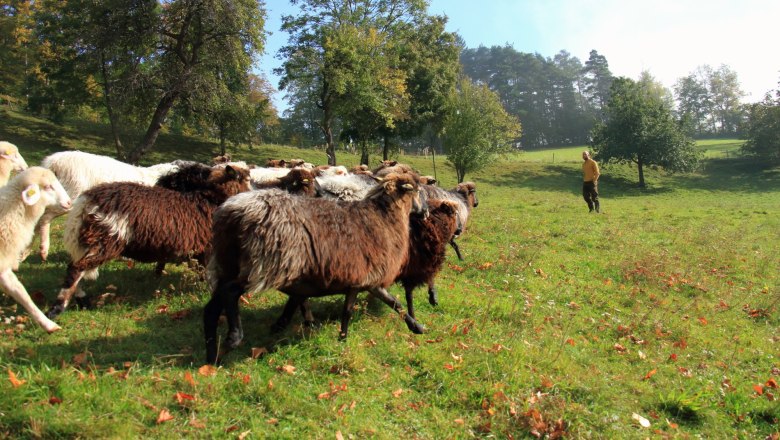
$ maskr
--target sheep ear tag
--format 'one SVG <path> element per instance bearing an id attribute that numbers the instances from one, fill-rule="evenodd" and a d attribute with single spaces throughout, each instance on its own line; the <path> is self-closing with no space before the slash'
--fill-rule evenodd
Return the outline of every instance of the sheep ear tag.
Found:
<path id="1" fill-rule="evenodd" d="M 32 184 L 25 189 L 22 193 L 22 199 L 24 203 L 30 206 L 34 205 L 40 200 L 41 196 L 40 189 L 37 184 Z"/>

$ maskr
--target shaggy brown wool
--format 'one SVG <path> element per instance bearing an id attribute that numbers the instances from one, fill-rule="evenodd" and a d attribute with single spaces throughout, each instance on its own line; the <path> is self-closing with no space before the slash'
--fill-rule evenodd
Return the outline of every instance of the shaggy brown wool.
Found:
<path id="1" fill-rule="evenodd" d="M 308 297 L 341 294 L 347 295 L 342 316 L 341 336 L 345 338 L 352 306 L 358 292 L 368 290 L 400 312 L 397 300 L 386 292 L 385 288 L 392 284 L 408 257 L 409 217 L 415 203 L 420 203 L 417 175 L 411 174 L 390 174 L 361 201 L 349 203 L 325 199 L 296 197 L 278 190 L 259 191 L 238 195 L 221 206 L 214 215 L 214 246 L 208 269 L 213 295 L 204 312 L 208 362 L 216 362 L 216 325 L 220 313 L 225 309 L 229 326 L 227 345 L 234 348 L 243 336 L 238 315 L 238 299 L 243 293 L 277 289 L 289 295 L 293 299 L 282 315 L 286 319 Z M 407 324 L 416 333 L 423 329 L 411 316 L 405 316 Z"/>
<path id="2" fill-rule="evenodd" d="M 460 223 L 457 216 L 457 204 L 450 201 L 428 199 L 428 206 L 430 215 L 426 217 L 412 215 L 410 221 L 409 257 L 398 278 L 405 290 L 408 313 L 414 317 L 413 290 L 422 285 L 433 286 L 435 277 L 440 271 L 445 260 L 447 246 L 450 242 L 460 231 Z M 434 301 L 429 296 L 429 299 L 434 306 Z M 433 296 L 435 300 L 435 291 Z"/>
<path id="3" fill-rule="evenodd" d="M 107 262 L 121 256 L 144 262 L 177 261 L 192 256 L 204 262 L 211 246 L 212 212 L 229 197 L 249 189 L 248 171 L 231 167 L 211 168 L 195 164 L 186 166 L 178 171 L 160 179 L 157 186 L 152 187 L 130 182 L 121 182 L 98 185 L 80 195 L 66 221 L 64 236 L 65 246 L 72 259 L 57 301 L 47 314 L 51 319 L 64 311 L 72 297 L 76 293 L 80 279 L 85 276 L 94 276 L 98 267 Z"/>
<path id="4" fill-rule="evenodd" d="M 287 174 L 279 178 L 266 182 L 256 184 L 254 189 L 258 190 L 275 188 L 282 189 L 292 194 L 301 195 L 312 197 L 316 196 L 318 191 L 317 184 L 314 173 L 309 170 L 301 168 L 294 168 Z"/>

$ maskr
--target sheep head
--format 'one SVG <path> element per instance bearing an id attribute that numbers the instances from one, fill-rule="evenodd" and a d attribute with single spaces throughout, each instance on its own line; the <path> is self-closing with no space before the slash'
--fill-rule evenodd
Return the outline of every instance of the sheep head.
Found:
<path id="1" fill-rule="evenodd" d="M 9 142 L 4 141 L 0 141 L 0 158 L 7 160 L 14 166 L 14 171 L 21 171 L 25 170 L 29 167 L 26 162 L 19 152 L 17 147 L 13 144 Z"/>
<path id="2" fill-rule="evenodd" d="M 17 175 L 12 182 L 15 188 L 20 191 L 20 196 L 22 200 L 27 206 L 34 207 L 38 206 L 45 207 L 58 205 L 66 211 L 70 209 L 72 205 L 72 201 L 53 172 L 45 168 L 39 167 L 31 167 Z"/>
<path id="3" fill-rule="evenodd" d="M 304 168 L 293 168 L 288 174 L 280 178 L 279 179 L 285 190 L 293 194 L 300 194 L 313 197 L 318 193 L 319 188 L 313 172 Z"/>
<path id="4" fill-rule="evenodd" d="M 463 196 L 466 201 L 469 208 L 477 207 L 479 203 L 476 193 L 476 186 L 474 182 L 464 182 L 457 185 L 456 191 Z"/>
<path id="5" fill-rule="evenodd" d="M 416 173 L 410 172 L 405 173 L 390 173 L 381 179 L 381 183 L 368 194 L 367 198 L 387 197 L 394 203 L 403 207 L 407 214 L 411 213 L 420 214 L 427 216 L 428 212 L 427 200 L 420 190 L 419 183 L 419 177 Z"/>

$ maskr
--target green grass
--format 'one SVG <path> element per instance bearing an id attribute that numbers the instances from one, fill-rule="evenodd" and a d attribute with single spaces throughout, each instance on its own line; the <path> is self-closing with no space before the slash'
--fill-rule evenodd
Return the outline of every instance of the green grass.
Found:
<path id="1" fill-rule="evenodd" d="M 362 296 L 347 341 L 337 341 L 340 297 L 317 299 L 313 311 L 322 325 L 314 330 L 302 329 L 298 318 L 289 331 L 272 336 L 268 328 L 281 311 L 284 295 L 273 291 L 254 295 L 242 307 L 246 344 L 229 354 L 214 376 L 199 374 L 205 356 L 200 312 L 209 295 L 205 282 L 184 266 L 168 265 L 168 274 L 156 279 L 152 265 L 115 262 L 102 268 L 99 280 L 82 284 L 90 295 L 104 299 L 94 310 L 70 309 L 59 318 L 64 330 L 49 336 L 18 315 L 11 299 L 1 299 L 0 352 L 0 437 L 15 438 L 231 438 L 334 438 L 339 431 L 346 438 L 531 438 L 563 428 L 569 438 L 763 438 L 780 430 L 779 392 L 766 384 L 780 380 L 780 291 L 780 169 L 761 167 L 735 156 L 708 159 L 700 173 L 672 176 L 649 169 L 646 190 L 636 189 L 636 168 L 604 165 L 601 188 L 603 215 L 589 215 L 580 195 L 579 148 L 557 149 L 555 163 L 538 157 L 553 151 L 518 154 L 466 179 L 477 181 L 480 202 L 460 243 L 466 261 L 450 257 L 438 281 L 441 305 L 432 308 L 418 291 L 418 316 L 428 333 L 414 336 L 390 309 Z M 66 131 L 17 115 L 0 128 L 0 137 L 16 142 L 31 165 L 60 138 L 64 145 L 111 154 L 89 125 Z M 29 291 L 41 293 L 50 303 L 63 279 L 67 257 L 60 245 L 61 224 L 55 223 L 53 256 L 46 264 L 31 255 L 18 272 Z M 211 157 L 215 146 L 204 141 L 164 136 L 155 160 Z M 299 157 L 322 164 L 324 153 L 274 146 L 234 153 L 240 158 Z M 445 187 L 454 186 L 454 175 L 438 157 L 437 174 Z M 428 175 L 434 173 L 430 159 L 399 157 Z M 740 141 L 729 140 L 702 145 L 709 150 L 734 151 Z M 169 422 L 155 423 L 163 408 L 174 417 Z M 9 371 L 26 382 L 15 388 L 7 377 Z M 649 430 L 632 418 L 634 412 L 651 422 Z M 43 138 L 31 127 L 39 125 L 53 135 Z M 339 162 L 355 163 L 358 159 L 341 153 Z M 252 347 L 270 350 L 255 360 Z M 206 151 L 184 153 L 202 144 Z"/>

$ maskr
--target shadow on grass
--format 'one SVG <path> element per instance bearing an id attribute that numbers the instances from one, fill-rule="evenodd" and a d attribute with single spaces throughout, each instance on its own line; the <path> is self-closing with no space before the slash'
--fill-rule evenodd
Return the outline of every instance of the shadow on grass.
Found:
<path id="1" fill-rule="evenodd" d="M 726 158 L 712 159 L 705 161 L 703 169 L 696 175 L 675 175 L 670 178 L 672 182 L 682 188 L 717 191 L 742 192 L 759 193 L 780 190 L 780 167 L 775 167 L 752 158 L 737 157 L 739 158 Z"/>
<path id="2" fill-rule="evenodd" d="M 155 294 L 138 289 L 139 294 L 123 295 L 95 309 L 83 310 L 73 305 L 57 319 L 63 328 L 58 334 L 47 336 L 40 329 L 30 330 L 36 332 L 35 351 L 26 353 L 29 362 L 43 366 L 72 365 L 75 357 L 87 353 L 86 365 L 102 371 L 110 367 L 121 371 L 127 361 L 146 367 L 161 366 L 176 368 L 189 368 L 205 364 L 205 346 L 202 321 L 203 309 L 209 295 L 203 295 L 202 304 L 193 306 L 189 304 L 181 308 L 176 307 L 176 294 L 169 295 L 171 306 L 163 311 L 158 308 L 156 312 L 141 309 L 142 305 L 152 300 Z M 338 295 L 313 299 L 311 303 L 316 325 L 311 328 L 303 328 L 300 314 L 296 313 L 289 328 L 277 333 L 271 333 L 271 326 L 281 314 L 286 296 L 271 291 L 249 298 L 249 305 L 241 304 L 244 339 L 240 347 L 224 355 L 221 365 L 228 366 L 248 358 L 252 347 L 262 347 L 273 353 L 281 347 L 299 343 L 319 332 L 327 332 L 326 337 L 338 338 L 338 328 L 344 296 Z M 367 300 L 365 292 L 359 301 L 360 308 L 353 317 L 352 325 L 366 315 L 395 315 L 384 304 L 375 305 L 373 300 Z M 280 295 L 282 301 L 272 305 L 262 304 L 259 298 L 263 295 Z M 221 317 L 217 336 L 224 341 L 227 331 L 226 322 Z M 88 327 L 90 336 L 84 337 L 78 334 L 84 327 Z M 149 278 L 150 271 L 140 270 L 138 275 Z M 161 282 L 172 282 L 171 276 Z M 106 282 L 117 281 L 108 276 Z M 120 277 L 127 282 L 127 273 Z M 96 295 L 90 295 L 94 305 Z M 89 313 L 87 318 L 78 314 Z M 57 336 L 66 336 L 63 341 Z"/>

